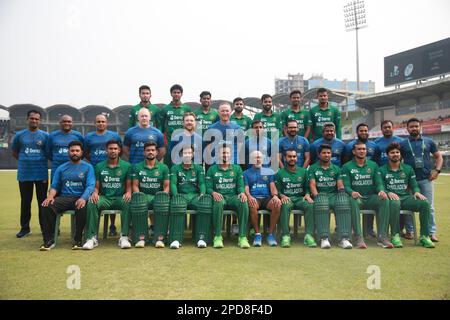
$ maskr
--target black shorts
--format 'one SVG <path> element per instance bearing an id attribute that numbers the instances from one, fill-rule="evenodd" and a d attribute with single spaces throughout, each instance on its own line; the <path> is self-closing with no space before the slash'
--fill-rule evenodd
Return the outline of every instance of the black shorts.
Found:
<path id="1" fill-rule="evenodd" d="M 259 199 L 257 197 L 256 201 L 257 200 L 259 207 L 258 211 L 259 210 L 268 210 L 267 208 L 267 204 L 270 202 L 271 198 L 267 198 Z"/>

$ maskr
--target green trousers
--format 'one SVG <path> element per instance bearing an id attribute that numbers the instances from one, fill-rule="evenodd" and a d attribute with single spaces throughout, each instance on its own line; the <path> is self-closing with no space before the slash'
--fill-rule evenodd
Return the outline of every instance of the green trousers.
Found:
<path id="1" fill-rule="evenodd" d="M 123 236 L 127 236 L 129 231 L 130 218 L 129 211 L 129 203 L 125 202 L 122 197 L 111 197 L 99 196 L 99 199 L 97 203 L 88 202 L 87 207 L 87 240 L 97 235 L 99 223 L 99 213 L 103 210 L 121 210 L 121 233 Z"/>
<path id="2" fill-rule="evenodd" d="M 327 194 L 323 193 L 319 193 L 314 200 L 314 218 L 318 239 L 329 238 L 330 230 L 330 208 L 334 211 L 336 220 L 338 239 L 346 238 L 350 238 L 351 232 L 351 216 L 350 203 L 348 195 L 342 192 L 337 193 L 331 193 Z"/>
<path id="3" fill-rule="evenodd" d="M 287 204 L 282 204 L 281 211 L 280 221 L 282 230 L 282 235 L 289 235 L 289 227 L 290 215 L 291 211 L 296 209 L 304 211 L 306 234 L 314 235 L 314 229 L 315 231 L 314 223 L 313 204 L 309 203 L 301 197 L 290 197 L 290 202 L 286 203 Z"/>
<path id="4" fill-rule="evenodd" d="M 374 194 L 361 198 L 355 199 L 350 197 L 352 227 L 354 232 L 356 236 L 362 236 L 361 219 L 360 210 L 375 210 L 377 215 L 376 214 L 377 222 L 377 232 L 379 236 L 386 236 L 388 232 L 389 220 L 389 200 L 382 200 L 375 194 Z"/>
<path id="5" fill-rule="evenodd" d="M 419 212 L 420 226 L 420 235 L 428 236 L 429 234 L 428 228 L 430 216 L 430 205 L 428 201 L 415 199 L 413 195 L 409 195 L 400 198 L 400 200 L 390 200 L 390 220 L 391 230 L 392 236 L 400 232 L 399 222 L 400 214 L 400 210 L 409 210 L 415 212 Z"/>
<path id="6" fill-rule="evenodd" d="M 223 210 L 228 209 L 236 211 L 238 216 L 239 232 L 240 237 L 246 236 L 247 232 L 247 227 L 249 215 L 249 210 L 247 202 L 241 202 L 237 195 L 231 196 L 224 196 L 223 195 L 224 199 L 220 201 L 213 201 L 213 221 L 214 235 L 219 236 L 221 235 L 223 220 Z"/>

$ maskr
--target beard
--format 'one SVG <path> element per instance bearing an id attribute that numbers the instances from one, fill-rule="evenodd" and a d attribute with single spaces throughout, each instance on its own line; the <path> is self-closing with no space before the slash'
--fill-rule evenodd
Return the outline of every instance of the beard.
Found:
<path id="1" fill-rule="evenodd" d="M 78 161 L 82 158 L 81 156 L 73 155 L 71 157 L 70 155 L 70 159 L 72 162 L 76 162 Z"/>
<path id="2" fill-rule="evenodd" d="M 264 111 L 270 111 L 272 108 L 272 106 L 263 106 Z"/>
<path id="3" fill-rule="evenodd" d="M 149 155 L 145 157 L 147 158 L 145 159 L 149 160 L 153 160 L 157 157 L 153 155 Z"/>
<path id="4" fill-rule="evenodd" d="M 236 113 L 242 113 L 243 109 L 244 108 L 238 107 L 237 107 L 234 109 Z"/>

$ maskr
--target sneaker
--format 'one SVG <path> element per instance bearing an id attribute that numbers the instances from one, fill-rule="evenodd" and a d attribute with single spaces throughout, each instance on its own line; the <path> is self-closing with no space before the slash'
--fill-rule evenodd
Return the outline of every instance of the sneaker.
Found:
<path id="1" fill-rule="evenodd" d="M 394 248 L 394 245 L 389 241 L 387 237 L 383 237 L 379 239 L 378 238 L 377 245 L 382 247 L 383 248 L 390 249 Z"/>
<path id="2" fill-rule="evenodd" d="M 117 235 L 116 225 L 115 227 L 115 225 L 111 225 L 109 229 L 109 234 L 107 235 L 112 237 Z"/>
<path id="3" fill-rule="evenodd" d="M 213 242 L 213 247 L 216 248 L 222 248 L 224 247 L 223 243 L 223 239 L 222 236 L 215 236 Z"/>
<path id="4" fill-rule="evenodd" d="M 436 235 L 432 234 L 431 236 L 430 234 L 430 240 L 433 242 L 439 242 L 439 240 Z M 31 235 L 31 232 L 30 233 Z"/>
<path id="5" fill-rule="evenodd" d="M 55 244 L 53 240 L 51 240 L 46 243 L 41 245 L 40 250 L 41 251 L 49 251 L 55 247 Z"/>
<path id="6" fill-rule="evenodd" d="M 435 248 L 435 246 L 433 242 L 431 241 L 430 237 L 426 236 L 421 236 L 419 240 L 420 244 L 426 248 Z"/>
<path id="7" fill-rule="evenodd" d="M 87 240 L 85 244 L 83 245 L 83 249 L 86 250 L 92 250 L 93 248 L 98 246 L 98 242 L 96 238 L 94 237 L 90 238 L 92 239 Z"/>
<path id="8" fill-rule="evenodd" d="M 178 249 L 180 248 L 180 244 L 179 241 L 176 240 L 174 241 L 170 244 L 170 249 Z"/>
<path id="9" fill-rule="evenodd" d="M 403 246 L 403 244 L 402 244 L 400 235 L 398 233 L 396 234 L 391 238 L 391 242 L 395 248 L 402 248 Z"/>
<path id="10" fill-rule="evenodd" d="M 253 246 L 257 247 L 261 247 L 262 245 L 262 237 L 261 233 L 256 233 L 254 237 Z"/>
<path id="11" fill-rule="evenodd" d="M 156 240 L 155 247 L 156 248 L 165 248 L 165 245 L 163 241 L 162 240 L 158 240 L 157 242 Z"/>
<path id="12" fill-rule="evenodd" d="M 239 235 L 239 228 L 238 224 L 233 224 L 231 228 L 231 231 L 232 235 Z"/>
<path id="13" fill-rule="evenodd" d="M 29 230 L 20 230 L 16 235 L 17 238 L 22 238 L 28 236 L 29 236 L 33 233 Z"/>
<path id="14" fill-rule="evenodd" d="M 344 249 L 352 249 L 353 247 L 351 243 L 347 238 L 343 238 L 339 243 L 338 246 Z"/>
<path id="15" fill-rule="evenodd" d="M 144 248 L 145 246 L 145 240 L 139 240 L 135 245 L 136 248 Z"/>
<path id="16" fill-rule="evenodd" d="M 306 245 L 308 247 L 317 247 L 317 243 L 315 241 L 314 237 L 309 234 L 306 234 L 304 240 L 304 245 Z"/>
<path id="17" fill-rule="evenodd" d="M 324 238 L 322 239 L 321 240 L 321 249 L 327 249 L 331 248 L 331 245 L 328 238 Z"/>
<path id="18" fill-rule="evenodd" d="M 250 244 L 249 244 L 247 239 L 244 235 L 244 237 L 239 237 L 238 244 L 238 246 L 242 248 L 242 249 L 246 249 L 250 248 Z"/>
<path id="19" fill-rule="evenodd" d="M 131 244 L 127 236 L 121 236 L 118 242 L 118 246 L 122 249 L 126 249 L 131 248 Z"/>
<path id="20" fill-rule="evenodd" d="M 290 247 L 291 245 L 291 239 L 290 235 L 284 235 L 283 237 L 282 235 L 281 243 L 281 247 L 286 248 Z"/>
<path id="21" fill-rule="evenodd" d="M 203 240 L 199 240 L 197 243 L 197 247 L 200 248 L 206 248 L 207 246 L 206 242 Z"/>
<path id="22" fill-rule="evenodd" d="M 362 249 L 367 249 L 367 246 L 365 242 L 363 237 L 361 236 L 356 236 L 356 240 L 355 238 L 357 248 Z"/>
<path id="23" fill-rule="evenodd" d="M 276 246 L 278 245 L 276 240 L 274 236 L 272 235 L 274 234 L 269 234 L 267 237 L 267 242 L 269 246 Z"/>
<path id="24" fill-rule="evenodd" d="M 413 232 L 406 232 L 401 235 L 405 238 L 405 239 L 410 240 L 414 239 L 414 235 Z"/>
<path id="25" fill-rule="evenodd" d="M 368 230 L 364 232 L 364 237 L 368 238 L 369 239 L 373 239 L 373 240 L 377 239 L 377 236 L 373 230 Z"/>
<path id="26" fill-rule="evenodd" d="M 252 227 L 251 227 L 249 231 L 249 235 L 250 237 L 254 237 L 254 236 L 256 233 L 255 229 Z"/>
<path id="27" fill-rule="evenodd" d="M 79 242 L 77 242 L 73 243 L 72 248 L 72 250 L 81 250 L 83 249 L 83 245 L 81 241 Z"/>

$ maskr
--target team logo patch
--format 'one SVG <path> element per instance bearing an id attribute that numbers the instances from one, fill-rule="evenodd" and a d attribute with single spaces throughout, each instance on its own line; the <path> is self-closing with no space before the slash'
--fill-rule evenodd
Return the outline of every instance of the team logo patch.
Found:
<path id="1" fill-rule="evenodd" d="M 332 177 L 336 174 L 332 171 L 330 173 L 331 178 Z"/>
<path id="2" fill-rule="evenodd" d="M 78 175 L 79 177 L 80 178 L 82 179 L 84 177 L 84 173 L 82 172 Z"/>
<path id="3" fill-rule="evenodd" d="M 302 148 L 304 147 L 300 144 L 296 147 L 300 150 L 304 149 Z"/>
<path id="4" fill-rule="evenodd" d="M 297 181 L 300 182 L 302 182 L 302 177 L 297 177 Z"/>
<path id="5" fill-rule="evenodd" d="M 155 139 L 154 135 L 149 135 L 148 138 L 150 140 L 155 140 Z"/>
<path id="6" fill-rule="evenodd" d="M 120 170 L 118 170 L 116 174 L 116 175 L 120 177 L 122 175 L 122 171 Z"/>
<path id="7" fill-rule="evenodd" d="M 196 176 L 196 172 L 194 170 L 192 173 L 193 178 L 194 177 Z"/>
<path id="8" fill-rule="evenodd" d="M 371 168 L 367 168 L 367 173 L 371 174 L 370 173 L 372 172 Z"/>
<path id="9" fill-rule="evenodd" d="M 374 149 L 370 147 L 368 149 L 368 153 L 374 153 Z"/>
<path id="10" fill-rule="evenodd" d="M 36 145 L 41 146 L 43 143 L 43 141 L 41 140 L 37 140 L 36 143 Z"/>
<path id="11" fill-rule="evenodd" d="M 230 176 L 234 176 L 234 172 L 232 172 L 234 171 L 230 172 Z"/>
<path id="12" fill-rule="evenodd" d="M 156 177 L 160 175 L 159 171 L 157 169 L 154 173 L 154 177 L 155 175 Z"/>
<path id="13" fill-rule="evenodd" d="M 215 116 L 213 115 L 212 116 L 211 114 L 210 119 L 212 122 L 215 118 Z"/>
<path id="14" fill-rule="evenodd" d="M 266 176 L 262 176 L 262 180 L 267 181 L 268 179 L 268 177 Z"/>
<path id="15" fill-rule="evenodd" d="M 406 178 L 406 174 L 403 172 L 401 172 L 400 175 L 401 178 Z"/>
<path id="16" fill-rule="evenodd" d="M 333 115 L 332 114 L 331 111 L 327 112 L 328 117 L 329 116 Z"/>

